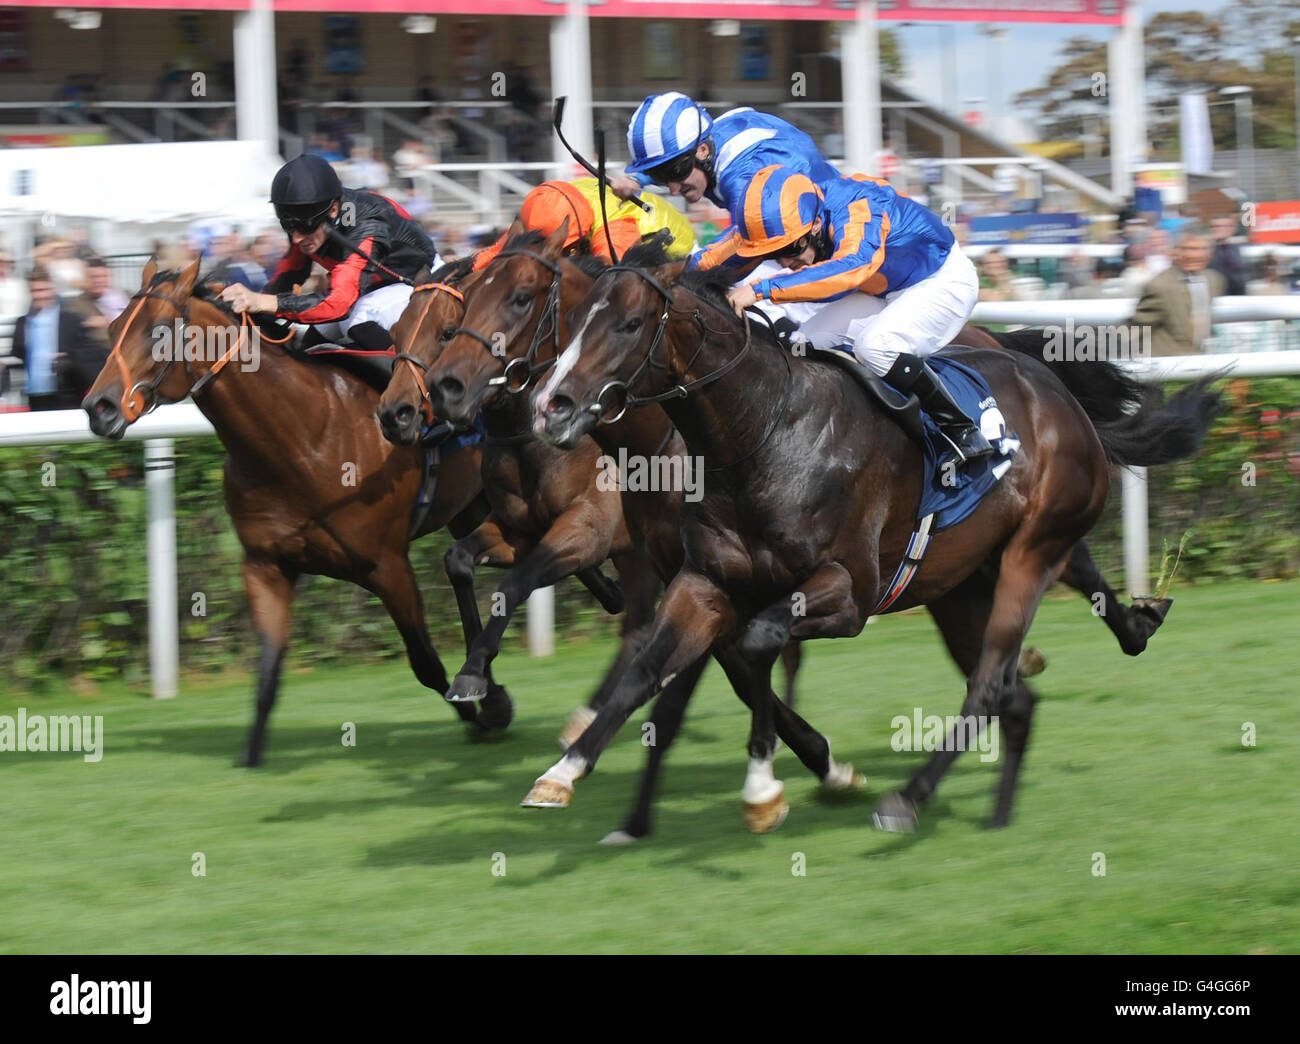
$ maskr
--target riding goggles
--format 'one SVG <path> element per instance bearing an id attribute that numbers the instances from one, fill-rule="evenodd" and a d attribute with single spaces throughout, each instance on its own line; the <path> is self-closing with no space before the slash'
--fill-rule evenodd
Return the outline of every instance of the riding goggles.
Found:
<path id="1" fill-rule="evenodd" d="M 813 242 L 813 234 L 809 231 L 795 241 L 767 254 L 760 256 L 759 260 L 770 260 L 778 262 L 782 259 L 793 258 L 803 253 Z"/>
<path id="2" fill-rule="evenodd" d="M 656 183 L 663 184 L 683 181 L 692 173 L 696 165 L 696 159 L 693 150 L 646 171 L 647 176 Z"/>
<path id="3" fill-rule="evenodd" d="M 311 235 L 328 217 L 333 201 L 329 201 L 322 207 L 316 204 L 302 205 L 285 205 L 277 208 L 277 216 L 282 229 L 289 234 L 296 232 Z"/>

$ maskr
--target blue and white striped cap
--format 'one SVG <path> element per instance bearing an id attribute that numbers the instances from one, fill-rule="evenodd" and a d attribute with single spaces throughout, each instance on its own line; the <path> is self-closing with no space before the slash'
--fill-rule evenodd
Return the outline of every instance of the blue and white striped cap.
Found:
<path id="1" fill-rule="evenodd" d="M 679 91 L 648 96 L 632 116 L 628 129 L 628 147 L 631 161 L 625 169 L 630 173 L 641 173 L 695 149 L 698 143 L 708 136 L 713 121 L 707 110 Z"/>

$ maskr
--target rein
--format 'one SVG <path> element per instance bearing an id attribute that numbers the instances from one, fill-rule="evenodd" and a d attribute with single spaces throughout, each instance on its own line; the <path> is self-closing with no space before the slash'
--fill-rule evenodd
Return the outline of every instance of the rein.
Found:
<path id="1" fill-rule="evenodd" d="M 407 351 L 400 351 L 394 355 L 395 362 L 405 362 L 410 368 L 414 379 L 421 394 L 421 404 L 426 426 L 435 422 L 430 393 L 427 388 L 424 378 L 430 366 Z M 439 282 L 431 282 L 414 286 L 412 293 L 433 290 L 446 292 L 464 304 L 464 296 L 461 291 L 447 284 Z M 430 293 L 407 342 L 408 348 L 414 346 L 415 339 L 429 311 L 435 295 Z"/>
<path id="2" fill-rule="evenodd" d="M 553 277 L 545 304 L 528 349 L 525 355 L 506 362 L 503 374 L 487 381 L 488 387 L 504 387 L 509 394 L 516 395 L 525 391 L 536 377 L 554 365 L 560 353 L 558 310 L 562 270 L 560 265 L 532 251 L 522 249 L 502 250 L 494 259 L 513 256 L 526 256 L 552 271 Z M 481 343 L 494 358 L 498 358 L 494 344 L 483 334 L 467 327 L 456 327 L 450 332 L 454 335 L 465 335 Z M 540 364 L 534 363 L 540 345 L 548 336 L 552 339 L 553 353 L 550 359 Z"/>
<path id="3" fill-rule="evenodd" d="M 647 272 L 634 266 L 614 265 L 601 272 L 597 279 L 611 272 L 630 272 L 646 282 L 664 298 L 664 307 L 645 356 L 627 381 L 616 380 L 606 383 L 598 393 L 595 400 L 586 410 L 597 417 L 599 423 L 615 424 L 628 409 L 686 397 L 690 392 L 708 385 L 720 379 L 736 367 L 747 354 L 752 343 L 752 330 L 749 317 L 745 316 L 745 340 L 738 352 L 714 371 L 694 380 L 677 384 L 666 391 L 644 397 L 635 395 L 631 390 L 651 365 L 667 370 L 666 366 L 654 363 L 654 357 L 664 337 L 671 311 L 687 314 L 686 310 L 673 307 L 671 291 Z M 684 376 L 698 358 L 711 334 L 718 334 L 704 322 L 700 311 L 697 307 L 688 314 L 700 331 L 700 343 L 682 371 Z M 622 395 L 622 405 L 613 416 L 606 416 L 605 397 L 612 389 Z M 688 290 L 697 300 L 721 311 L 722 308 L 696 292 Z"/>
<path id="4" fill-rule="evenodd" d="M 189 299 L 184 304 L 170 295 L 154 290 L 143 290 L 134 295 L 131 300 L 136 302 L 107 359 L 115 361 L 123 381 L 124 392 L 119 404 L 123 418 L 129 424 L 152 412 L 158 405 L 158 389 L 179 355 L 192 385 L 187 396 L 196 397 L 242 349 L 248 331 L 255 325 L 247 312 L 241 313 L 240 334 L 234 345 L 214 363 L 211 369 L 195 380 L 189 361 L 184 354 L 183 343 L 174 345 L 172 353 L 152 381 L 134 381 L 121 350 L 131 326 L 147 299 L 162 300 L 172 305 L 181 320 L 181 333 L 178 340 L 184 342 L 184 331 L 189 322 Z M 285 344 L 293 335 L 292 331 L 281 339 L 272 338 L 259 331 L 259 335 L 274 344 Z"/>

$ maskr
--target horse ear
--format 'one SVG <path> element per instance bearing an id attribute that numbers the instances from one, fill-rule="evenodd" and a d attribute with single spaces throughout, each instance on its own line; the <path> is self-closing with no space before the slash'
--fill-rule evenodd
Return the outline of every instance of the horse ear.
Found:
<path id="1" fill-rule="evenodd" d="M 678 280 L 685 270 L 687 264 L 686 260 L 678 260 L 659 266 L 653 270 L 655 277 L 666 286 L 670 286 Z"/>
<path id="2" fill-rule="evenodd" d="M 178 298 L 183 299 L 189 297 L 192 293 L 198 277 L 201 263 L 201 259 L 197 259 L 182 272 L 175 286 L 175 293 Z"/>
<path id="3" fill-rule="evenodd" d="M 516 217 L 512 222 L 507 231 L 506 236 L 507 241 L 522 234 L 527 230 L 521 218 Z"/>
<path id="4" fill-rule="evenodd" d="M 414 280 L 416 285 L 422 285 L 431 282 L 432 278 L 432 270 L 428 265 L 424 265 L 417 274 Z"/>
<path id="5" fill-rule="evenodd" d="M 556 258 L 561 255 L 569 231 L 569 217 L 566 215 L 558 228 L 545 240 L 542 251 L 542 255 L 549 258 Z"/>
<path id="6" fill-rule="evenodd" d="M 151 256 L 144 268 L 142 274 L 142 278 L 141 289 L 147 289 L 156 275 L 158 270 L 158 266 L 156 257 Z"/>

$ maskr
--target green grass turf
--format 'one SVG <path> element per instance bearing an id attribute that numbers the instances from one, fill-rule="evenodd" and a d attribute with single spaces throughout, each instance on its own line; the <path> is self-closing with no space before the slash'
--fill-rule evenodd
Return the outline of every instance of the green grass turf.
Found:
<path id="1" fill-rule="evenodd" d="M 5 843 L 0 861 L 0 950 L 25 952 L 834 951 L 875 952 L 1296 952 L 1300 947 L 1297 691 L 1300 582 L 1176 588 L 1171 618 L 1142 658 L 1127 659 L 1078 596 L 1049 598 L 1030 638 L 1050 658 L 1013 826 L 985 831 L 997 769 L 969 755 L 957 763 L 911 837 L 878 833 L 868 823 L 874 797 L 905 782 L 926 755 L 890 749 L 891 718 L 920 705 L 926 713 L 956 714 L 963 689 L 923 612 L 877 621 L 860 638 L 809 645 L 799 709 L 870 778 L 867 792 L 831 802 L 787 750 L 777 760 L 792 807 L 787 823 L 770 836 L 749 836 L 739 821 L 748 719 L 713 666 L 668 762 L 654 837 L 628 849 L 594 843 L 622 821 L 642 760 L 638 714 L 564 810 L 523 810 L 517 803 L 559 752 L 553 740 L 567 712 L 583 700 L 612 649 L 607 642 L 563 646 L 553 660 L 530 660 L 512 644 L 497 669 L 519 709 L 508 739 L 468 743 L 459 723 L 399 665 L 286 675 L 262 770 L 234 768 L 252 703 L 247 677 L 188 680 L 177 700 L 157 703 L 123 691 L 0 698 L 0 712 L 103 714 L 106 733 L 103 761 L 87 765 L 77 753 L 0 753 Z M 357 746 L 341 746 L 341 724 L 357 723 Z M 1242 747 L 1242 725 L 1255 723 L 1258 746 Z M 206 856 L 206 877 L 191 874 L 194 852 Z M 1095 852 L 1105 853 L 1106 876 L 1093 876 Z M 796 852 L 805 856 L 806 876 L 791 874 Z M 504 854 L 505 876 L 492 875 L 494 853 Z"/>

